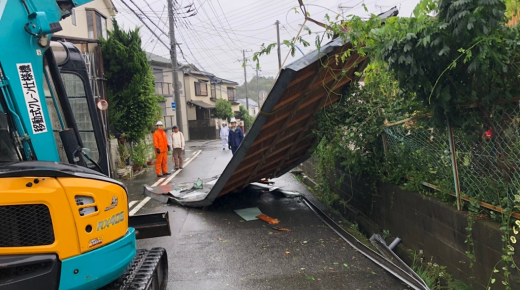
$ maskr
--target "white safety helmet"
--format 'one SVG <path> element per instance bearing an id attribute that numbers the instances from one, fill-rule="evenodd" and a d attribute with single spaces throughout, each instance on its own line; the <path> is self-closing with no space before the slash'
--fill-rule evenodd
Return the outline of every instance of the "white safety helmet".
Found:
<path id="1" fill-rule="evenodd" d="M 222 123 L 223 125 L 227 124 L 226 121 L 223 121 Z"/>
<path id="2" fill-rule="evenodd" d="M 156 124 L 156 126 L 160 126 L 159 125 L 163 126 L 163 125 L 162 121 L 158 121 Z"/>
<path id="3" fill-rule="evenodd" d="M 230 122 L 231 123 L 236 123 L 237 122 L 235 118 L 232 118 Z"/>

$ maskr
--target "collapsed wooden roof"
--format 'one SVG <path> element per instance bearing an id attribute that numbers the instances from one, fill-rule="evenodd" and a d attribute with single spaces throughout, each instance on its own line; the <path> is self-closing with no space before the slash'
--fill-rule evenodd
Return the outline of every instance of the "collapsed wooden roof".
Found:
<path id="1" fill-rule="evenodd" d="M 353 49 L 350 54 L 342 63 L 341 56 L 353 46 L 350 42 L 345 43 L 337 37 L 318 51 L 314 51 L 282 69 L 280 74 L 262 107 L 253 125 L 235 154 L 204 201 L 190 203 L 191 206 L 205 206 L 211 204 L 215 198 L 242 189 L 251 183 L 258 181 L 263 178 L 272 178 L 281 176 L 310 157 L 310 150 L 317 140 L 312 136 L 311 132 L 316 123 L 315 113 L 324 108 L 338 101 L 342 92 L 351 82 L 356 77 L 354 73 L 363 70 L 368 60 L 366 56 L 361 56 Z M 397 15 L 397 10 L 393 9 L 381 16 L 384 19 L 390 16 Z"/>

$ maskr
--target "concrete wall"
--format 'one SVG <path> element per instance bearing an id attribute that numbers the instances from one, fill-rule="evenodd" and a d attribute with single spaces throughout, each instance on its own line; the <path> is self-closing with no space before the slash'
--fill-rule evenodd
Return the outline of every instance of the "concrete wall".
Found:
<path id="1" fill-rule="evenodd" d="M 427 261 L 432 257 L 434 262 L 440 265 L 447 266 L 449 272 L 456 278 L 470 283 L 469 277 L 475 277 L 473 281 L 473 289 L 485 289 L 495 265 L 501 258 L 503 245 L 501 241 L 502 232 L 498 223 L 488 220 L 477 220 L 473 227 L 472 236 L 474 241 L 476 261 L 471 269 L 469 265 L 470 261 L 465 253 L 468 248 L 466 242 L 467 212 L 459 211 L 453 206 L 430 196 L 426 196 L 418 193 L 404 190 L 397 186 L 386 183 L 379 184 L 378 189 L 379 197 L 373 199 L 368 186 L 359 180 L 346 175 L 345 179 L 335 192 L 339 194 L 343 200 L 350 200 L 346 207 L 337 202 L 335 206 L 346 218 L 358 224 L 363 232 L 369 236 L 387 229 L 393 237 L 400 237 L 402 241 L 396 252 L 410 264 L 412 260 L 408 248 L 416 251 L 423 250 Z M 312 178 L 315 177 L 316 159 L 311 159 L 302 165 L 303 173 Z M 501 277 L 495 275 L 496 281 L 491 289 L 503 289 Z M 514 257 L 515 261 L 520 261 L 520 256 L 518 252 Z M 514 284 L 511 289 L 520 289 L 520 284 Z M 336 174 L 343 174 L 342 170 L 337 170 Z M 514 281 L 520 277 L 513 277 L 510 282 Z M 504 265 L 500 264 L 498 268 L 501 269 Z"/>

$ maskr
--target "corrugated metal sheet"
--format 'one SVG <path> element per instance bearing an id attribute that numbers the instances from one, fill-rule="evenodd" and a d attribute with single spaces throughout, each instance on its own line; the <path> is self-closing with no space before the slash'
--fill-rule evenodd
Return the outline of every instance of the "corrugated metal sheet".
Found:
<path id="1" fill-rule="evenodd" d="M 203 201 L 190 202 L 190 206 L 205 206 L 211 204 L 216 197 L 242 189 L 252 182 L 256 182 L 263 178 L 274 178 L 284 174 L 310 157 L 309 151 L 316 141 L 310 132 L 316 124 L 315 113 L 339 100 L 341 93 L 351 82 L 355 77 L 355 72 L 362 70 L 368 61 L 366 56 L 362 56 L 353 51 L 345 61 L 341 62 L 341 56 L 353 46 L 349 43 L 344 43 L 337 37 L 318 51 L 314 51 L 295 62 L 283 68 L 275 84 L 263 105 L 261 110 L 248 134 L 220 177 L 207 196 Z M 380 15 L 383 19 L 397 15 L 397 8 Z"/>

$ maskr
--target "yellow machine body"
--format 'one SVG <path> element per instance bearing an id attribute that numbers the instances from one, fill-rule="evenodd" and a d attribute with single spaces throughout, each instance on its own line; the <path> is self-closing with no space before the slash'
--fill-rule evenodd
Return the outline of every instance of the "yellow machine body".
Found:
<path id="1" fill-rule="evenodd" d="M 106 181 L 75 177 L 42 178 L 38 177 L 0 178 L 0 206 L 24 205 L 33 204 L 42 204 L 48 207 L 54 232 L 54 244 L 25 247 L 0 247 L 0 255 L 51 253 L 57 253 L 60 260 L 70 258 L 106 245 L 121 238 L 128 232 L 128 204 L 127 195 L 124 188 L 116 184 Z M 85 199 L 91 202 L 85 204 Z"/>

